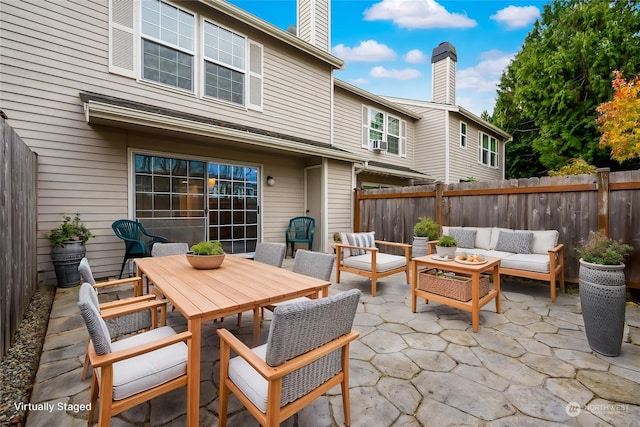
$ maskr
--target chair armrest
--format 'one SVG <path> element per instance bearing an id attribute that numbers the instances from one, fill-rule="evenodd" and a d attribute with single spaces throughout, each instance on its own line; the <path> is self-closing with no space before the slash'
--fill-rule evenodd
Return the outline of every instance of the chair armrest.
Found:
<path id="1" fill-rule="evenodd" d="M 563 254 L 564 245 L 563 244 L 559 244 L 553 248 L 548 250 L 548 252 L 552 257 L 554 254 L 561 255 Z"/>
<path id="2" fill-rule="evenodd" d="M 435 247 L 437 244 L 437 240 L 432 240 L 427 242 L 427 254 L 430 255 L 435 253 Z"/>
<path id="3" fill-rule="evenodd" d="M 155 295 L 143 295 L 145 296 L 134 297 L 118 300 L 107 302 L 100 304 L 100 309 L 102 310 L 109 309 L 139 302 L 150 301 L 157 299 Z"/>
<path id="4" fill-rule="evenodd" d="M 119 351 L 103 355 L 97 355 L 93 346 L 89 346 L 89 357 L 93 367 L 101 367 L 111 365 L 117 362 L 128 359 L 166 347 L 181 342 L 190 340 L 192 336 L 191 332 L 187 331 L 175 335 L 151 342 Z"/>
<path id="5" fill-rule="evenodd" d="M 102 288 L 121 285 L 124 284 L 140 282 L 141 284 L 142 278 L 140 277 L 132 277 L 130 278 L 120 279 L 104 282 L 100 282 L 93 285 L 94 288 L 98 290 Z"/>
<path id="6" fill-rule="evenodd" d="M 124 305 L 109 308 L 105 309 L 101 306 L 101 310 L 100 314 L 103 319 L 108 319 L 124 315 L 147 310 L 151 309 L 164 308 L 166 311 L 166 302 L 159 300 L 154 300 L 152 301 L 142 301 Z"/>
<path id="7" fill-rule="evenodd" d="M 357 338 L 360 334 L 356 331 L 352 331 L 333 340 L 315 349 L 291 359 L 276 367 L 269 366 L 266 362 L 261 359 L 248 347 L 226 329 L 218 329 L 217 332 L 220 337 L 221 341 L 223 341 L 258 372 L 264 378 L 269 381 L 282 377 L 309 364 L 314 361 L 342 347 L 344 347 Z"/>
<path id="8" fill-rule="evenodd" d="M 393 242 L 379 240 L 375 240 L 375 243 L 380 245 L 398 247 L 407 248 L 411 248 L 411 245 L 409 244 Z"/>

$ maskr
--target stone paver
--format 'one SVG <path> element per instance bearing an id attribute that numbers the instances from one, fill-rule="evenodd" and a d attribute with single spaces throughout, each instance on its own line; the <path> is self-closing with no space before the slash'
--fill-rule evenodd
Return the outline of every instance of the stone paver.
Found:
<path id="1" fill-rule="evenodd" d="M 627 306 L 626 340 L 620 357 L 605 357 L 593 352 L 587 343 L 577 295 L 559 294 L 554 305 L 548 298 L 548 284 L 502 280 L 501 314 L 495 313 L 495 305 L 490 304 L 482 308 L 479 333 L 472 333 L 470 313 L 418 299 L 417 314 L 410 311 L 410 287 L 405 284 L 403 273 L 379 281 L 377 298 L 370 297 L 369 281 L 343 272 L 342 283 L 331 286 L 331 294 L 355 287 L 364 291 L 353 327 L 362 335 L 350 348 L 350 391 L 352 426 L 377 427 L 464 425 L 493 427 L 512 426 L 634 426 L 640 418 L 640 311 L 637 305 Z M 86 425 L 87 410 L 79 405 L 88 403 L 90 380 L 80 381 L 87 332 L 77 310 L 77 288 L 57 290 L 32 398 L 33 409 L 28 414 L 26 427 L 57 425 L 74 426 Z M 251 317 L 248 312 L 241 327 L 237 327 L 235 315 L 203 326 L 200 426 L 216 426 L 218 413 L 219 353 L 216 328 L 226 327 L 247 343 L 252 339 Z M 186 392 L 180 389 L 131 409 L 112 419 L 111 426 L 159 425 L 184 427 Z M 343 426 L 341 387 L 337 386 L 283 423 L 285 427 Z M 232 394 L 229 404 L 228 426 L 259 426 Z M 169 312 L 167 323 L 179 331 L 186 330 L 186 322 L 178 311 Z M 268 312 L 261 337 L 266 340 L 269 324 Z M 112 300 L 120 295 L 112 294 L 101 296 Z M 286 259 L 285 268 L 291 268 L 292 260 Z"/>

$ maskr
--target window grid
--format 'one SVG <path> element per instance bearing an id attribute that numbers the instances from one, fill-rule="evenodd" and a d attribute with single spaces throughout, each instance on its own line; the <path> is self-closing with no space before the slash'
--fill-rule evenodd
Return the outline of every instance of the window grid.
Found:
<path id="1" fill-rule="evenodd" d="M 142 78 L 189 91 L 193 91 L 193 72 L 195 27 L 195 16 L 176 7 L 158 0 L 145 0 L 142 4 L 142 69 L 143 67 Z"/>
<path id="2" fill-rule="evenodd" d="M 479 161 L 483 164 L 490 167 L 497 168 L 498 164 L 497 139 L 481 132 L 480 135 L 480 156 Z"/>
<path id="3" fill-rule="evenodd" d="M 204 62 L 205 72 L 205 95 L 242 105 L 245 103 L 245 83 L 246 41 L 244 37 L 225 29 L 205 20 L 204 29 L 204 52 L 205 58 Z"/>
<path id="4" fill-rule="evenodd" d="M 467 147 L 467 124 L 464 122 L 460 122 L 460 145 L 463 149 Z"/>
<path id="5" fill-rule="evenodd" d="M 389 115 L 387 121 L 388 125 L 387 130 L 387 152 L 398 155 L 400 154 L 400 119 Z"/>

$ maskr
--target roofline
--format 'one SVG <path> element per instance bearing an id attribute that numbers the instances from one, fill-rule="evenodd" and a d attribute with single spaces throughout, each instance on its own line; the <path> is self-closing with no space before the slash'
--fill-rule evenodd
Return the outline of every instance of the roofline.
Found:
<path id="1" fill-rule="evenodd" d="M 329 64 L 336 69 L 342 69 L 344 65 L 344 61 L 328 52 L 321 49 L 284 30 L 279 28 L 268 22 L 263 20 L 232 4 L 224 0 L 198 0 L 200 3 L 217 10 L 234 18 L 243 23 L 259 30 L 272 37 L 292 46 Z"/>
<path id="2" fill-rule="evenodd" d="M 414 111 L 393 102 L 391 102 L 385 98 L 374 94 L 350 84 L 340 79 L 334 78 L 334 85 L 348 91 L 382 105 L 388 108 L 417 120 L 422 118 L 422 116 Z"/>
<path id="3" fill-rule="evenodd" d="M 501 136 L 506 140 L 510 140 L 513 136 L 464 108 L 460 106 L 447 104 L 437 103 L 432 102 L 387 96 L 384 97 L 390 101 L 422 108 L 429 108 L 448 111 L 452 112 L 456 112 L 469 119 L 491 130 L 495 133 Z"/>
<path id="4" fill-rule="evenodd" d="M 273 136 L 253 133 L 238 129 L 220 126 L 195 120 L 167 115 L 94 100 L 84 101 L 85 116 L 87 123 L 114 125 L 116 123 L 138 126 L 226 140 L 301 154 L 312 155 L 350 162 L 363 162 L 364 158 L 355 154 L 337 149 L 331 146 L 319 146 Z"/>

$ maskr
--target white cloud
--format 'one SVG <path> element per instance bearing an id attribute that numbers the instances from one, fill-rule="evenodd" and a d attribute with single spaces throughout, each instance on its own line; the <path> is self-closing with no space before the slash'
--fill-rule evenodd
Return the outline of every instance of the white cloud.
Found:
<path id="1" fill-rule="evenodd" d="M 382 20 L 391 20 L 398 26 L 411 29 L 416 28 L 426 29 L 441 28 L 464 28 L 475 27 L 477 24 L 475 20 L 469 18 L 465 15 L 450 12 L 434 0 L 383 0 L 364 11 L 364 18 L 369 21 Z"/>
<path id="2" fill-rule="evenodd" d="M 457 89 L 468 89 L 477 92 L 495 92 L 502 74 L 513 58 L 514 54 L 502 52 L 497 50 L 492 50 L 481 53 L 481 62 L 472 67 L 457 71 L 456 82 Z"/>
<path id="3" fill-rule="evenodd" d="M 396 58 L 396 54 L 392 49 L 385 45 L 379 43 L 374 40 L 368 40 L 366 41 L 362 41 L 357 47 L 348 47 L 341 43 L 333 47 L 332 51 L 337 56 L 346 61 L 374 62 L 394 60 Z"/>
<path id="4" fill-rule="evenodd" d="M 366 79 L 361 77 L 357 78 L 355 78 L 351 80 L 351 83 L 355 85 L 365 85 L 369 83 L 370 82 Z"/>
<path id="5" fill-rule="evenodd" d="M 540 17 L 540 10 L 534 6 L 527 6 L 521 7 L 513 6 L 509 6 L 500 10 L 495 14 L 490 17 L 492 19 L 500 23 L 506 24 L 509 29 L 514 29 L 526 27 L 533 23 L 536 19 Z"/>
<path id="6" fill-rule="evenodd" d="M 381 66 L 377 66 L 371 69 L 370 74 L 372 77 L 381 78 L 389 78 L 399 80 L 412 80 L 417 78 L 421 76 L 420 71 L 411 68 L 407 68 L 402 70 L 392 69 L 387 69 Z"/>
<path id="7" fill-rule="evenodd" d="M 404 57 L 405 62 L 413 64 L 417 64 L 426 62 L 427 60 L 427 56 L 421 51 L 417 49 L 413 49 L 405 54 Z"/>

